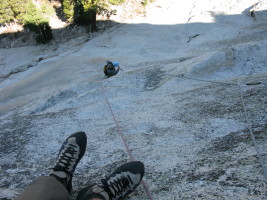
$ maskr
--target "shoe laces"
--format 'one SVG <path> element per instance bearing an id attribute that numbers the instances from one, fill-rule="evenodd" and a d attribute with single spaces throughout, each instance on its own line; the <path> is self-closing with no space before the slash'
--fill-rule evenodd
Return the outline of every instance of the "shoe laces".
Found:
<path id="1" fill-rule="evenodd" d="M 57 163 L 55 167 L 54 168 L 55 171 L 64 171 L 68 173 L 71 172 L 72 174 L 75 164 L 77 164 L 72 162 L 76 159 L 77 151 L 77 146 L 76 146 L 72 144 L 68 144 L 68 146 L 69 147 L 65 148 L 64 152 L 61 152 L 57 161 Z M 70 167 L 72 167 L 72 169 L 67 169 Z M 74 167 L 73 165 L 74 163 Z"/>
<path id="2" fill-rule="evenodd" d="M 133 181 L 132 181 L 130 176 L 128 174 L 126 175 L 121 175 L 117 178 L 115 178 L 111 180 L 107 181 L 107 179 L 102 179 L 101 181 L 104 187 L 104 188 L 109 195 L 111 199 L 114 198 L 118 197 L 122 197 L 121 195 L 127 195 L 126 194 L 130 191 L 126 191 L 128 190 L 132 187 L 130 186 L 133 185 Z"/>

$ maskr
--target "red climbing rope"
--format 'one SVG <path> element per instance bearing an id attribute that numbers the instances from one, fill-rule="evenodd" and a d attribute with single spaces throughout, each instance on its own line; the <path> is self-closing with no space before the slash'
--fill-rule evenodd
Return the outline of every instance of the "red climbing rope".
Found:
<path id="1" fill-rule="evenodd" d="M 134 159 L 130 151 L 129 145 L 128 144 L 119 126 L 118 121 L 117 121 L 113 111 L 107 97 L 106 96 L 105 92 L 103 89 L 104 96 L 110 111 L 113 118 L 113 122 L 114 121 L 116 125 L 117 131 L 121 137 L 126 148 L 126 149 L 131 161 L 134 161 Z M 149 199 L 152 200 L 153 200 L 153 198 L 150 191 L 149 190 L 147 186 L 147 185 L 143 179 L 142 182 L 140 183 L 142 183 L 145 190 Z"/>

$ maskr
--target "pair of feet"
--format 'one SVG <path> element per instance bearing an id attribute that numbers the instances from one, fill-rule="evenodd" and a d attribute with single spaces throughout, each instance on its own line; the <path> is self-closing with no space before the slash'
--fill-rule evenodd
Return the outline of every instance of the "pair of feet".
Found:
<path id="1" fill-rule="evenodd" d="M 86 187 L 80 191 L 78 195 L 77 200 L 90 200 L 96 198 L 96 199 L 111 200 L 117 200 L 121 199 L 135 190 L 135 189 L 140 183 L 143 177 L 144 173 L 144 166 L 142 162 L 137 161 L 133 161 L 125 164 L 116 169 L 113 173 L 104 179 L 101 180 L 101 183 L 91 185 Z M 85 132 L 77 132 L 68 137 L 63 144 L 60 150 L 55 164 L 49 176 L 53 176 L 63 184 L 67 189 L 70 192 L 72 188 L 72 177 L 76 167 L 80 160 L 83 156 L 85 152 L 87 143 L 87 138 Z"/>

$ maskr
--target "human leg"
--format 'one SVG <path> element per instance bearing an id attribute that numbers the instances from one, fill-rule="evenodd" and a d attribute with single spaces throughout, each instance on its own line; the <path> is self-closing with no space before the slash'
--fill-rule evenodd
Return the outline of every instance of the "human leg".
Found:
<path id="1" fill-rule="evenodd" d="M 25 189 L 18 197 L 13 200 L 62 200 L 68 200 L 69 196 L 69 193 L 64 185 L 59 182 L 56 178 L 49 176 L 41 176 L 34 181 L 28 186 Z"/>
<path id="2" fill-rule="evenodd" d="M 77 132 L 68 137 L 62 145 L 57 158 L 56 162 L 49 175 L 50 176 L 43 176 L 38 178 L 34 181 L 16 198 L 14 200 L 65 200 L 69 199 L 69 193 L 72 188 L 72 177 L 76 167 L 80 160 L 83 156 L 85 152 L 86 148 L 87 140 L 85 132 Z"/>
<path id="3" fill-rule="evenodd" d="M 94 184 L 86 187 L 81 190 L 78 195 L 77 200 L 117 200 L 121 199 L 135 190 L 136 188 L 140 183 L 143 177 L 144 173 L 144 166 L 142 162 L 137 161 L 133 161 L 125 164 L 116 169 L 111 175 L 104 179 L 102 179 L 100 184 Z"/>

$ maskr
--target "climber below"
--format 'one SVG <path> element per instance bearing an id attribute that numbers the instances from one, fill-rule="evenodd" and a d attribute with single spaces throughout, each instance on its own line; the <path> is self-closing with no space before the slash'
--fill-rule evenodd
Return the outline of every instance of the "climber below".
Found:
<path id="1" fill-rule="evenodd" d="M 109 61 L 105 61 L 108 63 L 104 66 L 104 73 L 107 78 L 108 78 L 117 74 L 118 74 L 118 73 L 120 69 L 119 62 L 117 61 L 112 61 L 114 62 Z"/>

